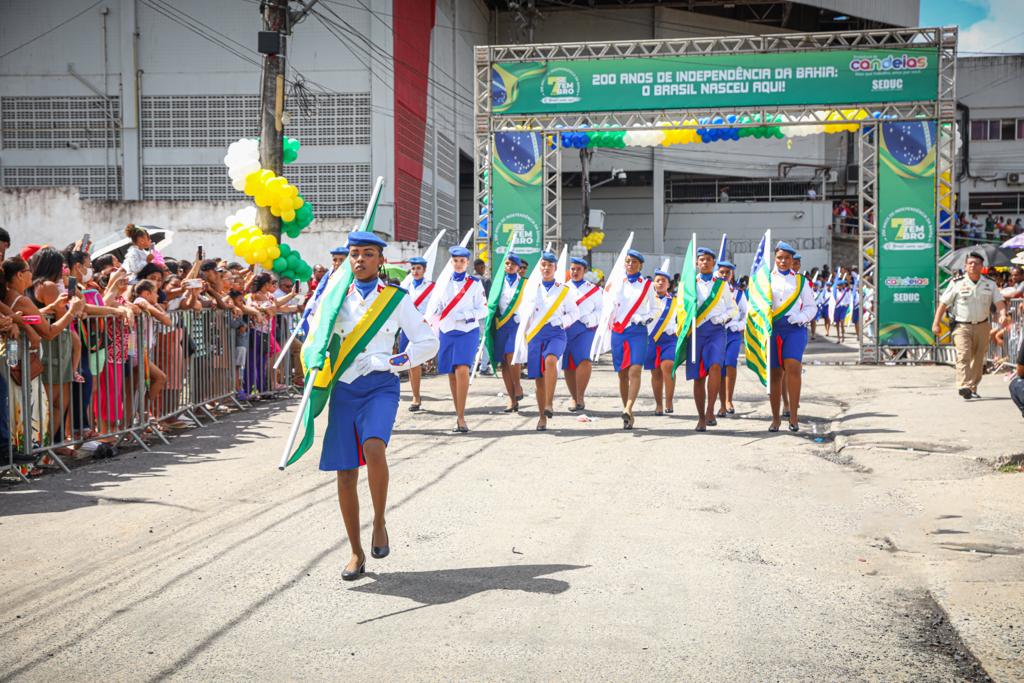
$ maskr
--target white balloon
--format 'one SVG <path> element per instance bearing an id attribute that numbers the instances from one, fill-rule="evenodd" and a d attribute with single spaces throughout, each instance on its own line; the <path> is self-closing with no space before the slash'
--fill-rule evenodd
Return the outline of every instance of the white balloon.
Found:
<path id="1" fill-rule="evenodd" d="M 245 180 L 244 176 L 239 178 L 232 178 L 231 183 L 234 189 L 240 192 L 244 191 L 245 187 Z"/>

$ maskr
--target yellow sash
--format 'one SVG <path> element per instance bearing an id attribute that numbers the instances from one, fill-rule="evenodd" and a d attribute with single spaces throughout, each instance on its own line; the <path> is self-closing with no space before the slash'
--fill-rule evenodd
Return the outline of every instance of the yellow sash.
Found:
<path id="1" fill-rule="evenodd" d="M 798 273 L 795 278 L 795 288 L 791 295 L 781 303 L 779 307 L 772 310 L 772 320 L 775 321 L 781 316 L 788 312 L 799 298 L 802 292 L 804 285 L 804 277 Z"/>
<path id="2" fill-rule="evenodd" d="M 499 319 L 495 322 L 495 330 L 499 329 L 505 325 L 513 316 L 517 310 L 521 302 L 524 285 L 522 278 L 520 279 L 515 296 L 509 307 Z M 503 286 L 503 282 L 500 286 Z"/>
<path id="3" fill-rule="evenodd" d="M 389 286 L 384 288 L 377 296 L 360 318 L 353 330 L 346 335 L 342 341 L 338 351 L 333 358 L 329 355 L 325 358 L 325 367 L 318 372 L 314 381 L 317 388 L 326 388 L 331 386 L 341 365 L 368 333 L 374 336 L 386 319 L 379 325 L 375 325 L 378 318 L 388 307 L 394 297 L 404 294 L 399 288 Z M 366 339 L 360 348 L 364 348 L 370 339 Z"/>
<path id="4" fill-rule="evenodd" d="M 703 306 L 703 310 L 698 312 L 696 318 L 694 328 L 699 327 L 718 304 L 725 289 L 724 285 L 719 283 L 725 282 L 721 280 L 715 280 L 712 286 L 712 290 L 709 294 L 709 297 L 713 297 L 709 305 L 706 300 Z"/>
<path id="5" fill-rule="evenodd" d="M 561 291 L 553 304 L 543 316 L 534 328 L 527 333 L 526 338 L 527 344 L 542 330 L 554 313 L 562 303 L 568 294 L 568 287 L 562 284 Z"/>
<path id="6" fill-rule="evenodd" d="M 657 342 L 664 332 L 674 313 L 677 297 L 671 297 L 669 304 L 669 310 L 662 323 L 653 336 L 653 340 Z"/>

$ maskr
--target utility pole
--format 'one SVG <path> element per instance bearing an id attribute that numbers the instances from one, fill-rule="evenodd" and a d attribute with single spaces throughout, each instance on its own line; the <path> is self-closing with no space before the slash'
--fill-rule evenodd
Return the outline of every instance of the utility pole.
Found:
<path id="1" fill-rule="evenodd" d="M 581 174 L 581 194 L 582 216 L 582 226 L 581 235 L 585 237 L 590 233 L 589 223 L 590 197 L 592 188 L 590 181 L 590 161 L 593 155 L 593 150 L 589 148 L 580 148 Z M 587 250 L 587 260 L 592 266 L 592 254 L 590 249 Z"/>
<path id="2" fill-rule="evenodd" d="M 265 0 L 260 7 L 262 16 L 263 32 L 260 37 L 260 52 L 264 53 L 261 83 L 261 117 L 260 160 L 262 168 L 273 171 L 277 175 L 283 175 L 283 125 L 286 41 L 289 30 L 288 0 Z M 259 207 L 259 225 L 265 234 L 272 235 L 279 240 L 281 235 L 281 219 L 272 214 L 268 207 Z M 275 32 L 277 36 L 276 46 L 273 39 Z"/>

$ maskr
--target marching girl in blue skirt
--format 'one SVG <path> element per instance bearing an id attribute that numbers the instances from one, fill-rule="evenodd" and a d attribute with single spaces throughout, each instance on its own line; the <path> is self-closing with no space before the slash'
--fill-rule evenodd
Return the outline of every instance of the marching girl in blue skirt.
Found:
<path id="1" fill-rule="evenodd" d="M 538 266 L 542 279 L 535 294 L 531 310 L 522 312 L 521 325 L 525 326 L 521 340 L 527 344 L 527 376 L 536 380 L 536 387 L 539 417 L 536 429 L 541 432 L 547 430 L 547 419 L 553 417 L 553 396 L 557 381 L 558 362 L 566 348 L 566 329 L 579 319 L 579 312 L 575 302 L 573 286 L 555 281 L 557 258 L 553 253 L 543 252 Z"/>
<path id="2" fill-rule="evenodd" d="M 736 317 L 725 324 L 726 332 L 726 343 L 724 360 L 721 372 L 721 383 L 719 391 L 720 406 L 717 416 L 722 417 L 735 414 L 733 399 L 737 376 L 737 368 L 742 347 L 748 307 L 747 299 L 744 291 L 735 285 L 734 273 L 735 265 L 728 261 L 718 261 L 718 277 L 728 284 L 728 294 L 736 305 Z"/>
<path id="3" fill-rule="evenodd" d="M 647 325 L 653 321 L 661 307 L 653 288 L 653 282 L 640 274 L 645 258 L 640 252 L 631 249 L 627 253 L 624 264 L 626 275 L 623 281 L 608 294 L 612 308 L 612 334 L 611 343 L 614 368 L 618 374 L 620 395 L 623 405 L 622 419 L 624 429 L 633 429 L 635 422 L 633 410 L 640 388 L 644 361 L 647 353 L 648 335 Z"/>
<path id="4" fill-rule="evenodd" d="M 768 431 L 777 432 L 781 423 L 781 408 L 784 376 L 789 408 L 789 429 L 794 432 L 798 431 L 798 412 L 802 378 L 802 357 L 808 341 L 807 324 L 817 315 L 817 304 L 810 285 L 804 276 L 792 270 L 794 248 L 784 242 L 780 242 L 775 249 L 775 268 L 771 274 L 772 318 L 770 398 L 773 419 Z"/>
<path id="5" fill-rule="evenodd" d="M 426 278 L 427 260 L 420 256 L 414 256 L 409 259 L 410 272 L 403 284 L 407 289 L 415 307 L 421 314 L 425 312 L 430 295 L 434 289 L 435 283 Z M 409 369 L 409 380 L 412 400 L 408 410 L 415 413 L 421 409 L 421 399 L 420 390 L 422 374 L 422 367 L 418 366 Z M 401 331 L 399 338 L 399 350 L 404 351 L 408 344 L 408 337 Z"/>
<path id="6" fill-rule="evenodd" d="M 569 410 L 573 412 L 585 411 L 585 394 L 591 377 L 592 367 L 590 355 L 602 307 L 603 289 L 595 283 L 588 282 L 584 277 L 589 266 L 586 260 L 575 257 L 571 259 L 569 284 L 574 288 L 576 305 L 579 310 L 579 319 L 566 330 L 567 339 L 565 353 L 562 357 L 562 367 L 566 383 L 574 404 Z"/>
<path id="7" fill-rule="evenodd" d="M 844 279 L 837 279 L 837 289 L 834 295 L 833 317 L 833 321 L 837 334 L 837 339 L 839 343 L 845 342 L 845 333 L 846 317 L 850 307 L 852 295 L 848 282 Z"/>
<path id="8" fill-rule="evenodd" d="M 708 426 L 715 426 L 717 422 L 714 411 L 714 403 L 718 396 L 721 379 L 721 369 L 724 364 L 727 338 L 725 325 L 737 315 L 735 302 L 728 292 L 727 282 L 714 277 L 716 258 L 715 252 L 706 248 L 697 248 L 697 254 L 696 313 L 693 326 L 696 336 L 696 350 L 692 355 L 687 347 L 686 379 L 693 381 L 693 394 L 698 413 L 698 422 L 694 430 L 704 432 Z"/>
<path id="9" fill-rule="evenodd" d="M 812 288 L 817 306 L 816 316 L 811 324 L 811 339 L 816 338 L 816 330 L 819 319 L 825 324 L 825 336 L 827 337 L 829 333 L 829 300 L 830 294 L 826 283 L 822 278 L 812 283 Z"/>
<path id="10" fill-rule="evenodd" d="M 421 364 L 435 355 L 439 345 L 433 333 L 404 290 L 384 283 L 379 276 L 384 263 L 383 252 L 386 243 L 372 233 L 356 231 L 349 234 L 349 259 L 355 279 L 343 303 L 335 324 L 335 332 L 341 336 L 343 348 L 350 338 L 365 346 L 339 378 L 332 391 L 328 411 L 328 421 L 319 468 L 325 471 L 336 471 L 339 503 L 352 554 L 342 573 L 343 580 L 354 580 L 364 573 L 366 559 L 360 536 L 359 502 L 357 488 L 359 467 L 365 464 L 374 512 L 371 539 L 371 555 L 381 559 L 390 553 L 385 517 L 389 475 L 386 454 L 399 402 L 399 373 Z M 394 338 L 400 328 L 409 341 L 403 352 L 392 356 Z M 373 334 L 367 342 L 363 337 Z"/>
<path id="11" fill-rule="evenodd" d="M 653 287 L 661 305 L 660 311 L 649 329 L 649 339 L 645 357 L 644 368 L 651 371 L 651 384 L 656 403 L 655 416 L 673 413 L 673 403 L 675 380 L 672 374 L 677 343 L 675 298 L 668 292 L 672 281 L 670 273 L 656 269 L 653 280 Z"/>
<path id="12" fill-rule="evenodd" d="M 518 412 L 523 393 L 521 382 L 521 366 L 512 362 L 516 335 L 520 320 L 518 309 L 522 298 L 524 279 L 518 272 L 525 262 L 517 255 L 509 252 L 505 261 L 505 273 L 500 283 L 496 282 L 490 286 L 500 286 L 501 290 L 494 325 L 494 348 L 500 364 L 502 377 L 509 400 L 509 404 L 503 412 Z"/>
<path id="13" fill-rule="evenodd" d="M 465 410 L 469 386 L 470 368 L 474 360 L 480 337 L 479 321 L 487 315 L 486 301 L 482 283 L 476 278 L 467 274 L 470 255 L 469 249 L 458 245 L 448 248 L 454 272 L 448 282 L 439 282 L 436 286 L 442 288 L 432 311 L 428 311 L 428 319 L 437 319 L 440 333 L 440 344 L 438 354 L 438 373 L 447 374 L 455 408 L 457 422 L 452 431 L 456 433 L 465 433 L 469 431 L 465 418 Z"/>

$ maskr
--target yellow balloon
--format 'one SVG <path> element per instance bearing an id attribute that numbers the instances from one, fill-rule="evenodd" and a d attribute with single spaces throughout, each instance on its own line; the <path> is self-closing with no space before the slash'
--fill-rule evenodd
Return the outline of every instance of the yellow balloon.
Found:
<path id="1" fill-rule="evenodd" d="M 278 245 L 275 243 L 269 251 L 269 260 L 273 261 L 274 260 L 281 256 L 281 251 Z"/>
<path id="2" fill-rule="evenodd" d="M 263 248 L 259 247 L 251 251 L 251 258 L 247 260 L 251 262 L 259 263 L 265 261 L 267 256 L 266 252 Z"/>

